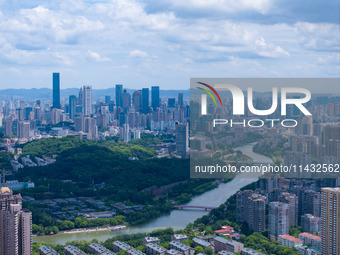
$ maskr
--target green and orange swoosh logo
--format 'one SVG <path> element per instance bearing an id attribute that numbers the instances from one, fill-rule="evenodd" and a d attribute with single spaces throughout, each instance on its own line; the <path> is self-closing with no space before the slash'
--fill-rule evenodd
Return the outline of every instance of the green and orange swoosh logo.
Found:
<path id="1" fill-rule="evenodd" d="M 222 102 L 220 97 L 216 90 L 211 86 L 205 83 L 201 82 L 197 82 L 197 83 L 207 87 L 208 88 L 216 95 L 222 107 Z M 216 101 L 214 97 L 210 91 L 206 89 L 198 87 L 196 88 L 199 89 L 207 93 L 213 100 L 215 104 L 216 105 L 217 105 Z"/>

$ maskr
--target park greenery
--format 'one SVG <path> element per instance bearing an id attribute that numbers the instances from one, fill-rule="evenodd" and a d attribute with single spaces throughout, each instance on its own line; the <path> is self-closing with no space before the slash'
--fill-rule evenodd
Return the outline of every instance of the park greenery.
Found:
<path id="1" fill-rule="evenodd" d="M 153 157 L 155 150 L 149 147 L 172 138 L 168 136 L 162 137 L 155 137 L 147 134 L 145 139 L 137 140 L 127 144 L 112 138 L 105 141 L 98 141 L 80 140 L 71 136 L 58 139 L 51 138 L 34 141 L 23 146 L 23 155 L 39 156 L 46 155 L 51 156 L 56 155 L 56 163 L 40 167 L 26 167 L 18 171 L 14 177 L 20 180 L 31 181 L 35 182 L 35 188 L 27 189 L 18 191 L 24 196 L 29 196 L 38 199 L 46 199 L 76 197 L 93 197 L 103 201 L 108 206 L 118 202 L 123 202 L 128 205 L 144 205 L 142 210 L 125 213 L 121 210 L 117 210 L 116 214 L 125 216 L 127 224 L 132 225 L 140 224 L 171 211 L 173 205 L 189 202 L 193 196 L 201 194 L 218 186 L 212 179 L 190 179 L 189 166 L 189 159 L 164 158 L 160 159 Z M 45 212 L 45 206 L 25 203 L 24 206 L 33 212 L 33 233 L 38 234 L 56 233 L 60 230 L 65 230 L 79 227 L 76 222 L 77 217 L 74 221 L 63 221 L 58 223 L 53 217 Z M 164 186 L 175 183 L 179 184 L 155 198 L 151 193 L 149 188 Z M 84 227 L 109 225 L 106 220 L 87 223 Z M 138 160 L 129 160 L 129 156 L 138 157 Z"/>
<path id="2" fill-rule="evenodd" d="M 13 154 L 9 152 L 1 152 L 0 155 L 0 170 L 5 169 L 11 168 L 10 159 L 13 159 Z"/>

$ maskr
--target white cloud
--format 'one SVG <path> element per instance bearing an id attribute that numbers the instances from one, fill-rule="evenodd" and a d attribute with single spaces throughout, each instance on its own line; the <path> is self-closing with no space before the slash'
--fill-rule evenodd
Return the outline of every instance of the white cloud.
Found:
<path id="1" fill-rule="evenodd" d="M 132 57 L 136 57 L 143 58 L 148 56 L 148 54 L 146 52 L 138 50 L 139 49 L 134 49 L 136 50 L 131 51 L 129 55 Z"/>
<path id="2" fill-rule="evenodd" d="M 90 60 L 97 62 L 105 62 L 110 61 L 110 58 L 104 57 L 103 57 L 96 52 L 92 51 L 93 50 L 88 50 L 86 54 L 86 57 Z"/>
<path id="3" fill-rule="evenodd" d="M 340 24 L 318 23 L 299 22 L 294 25 L 300 35 L 300 41 L 303 47 L 307 49 L 314 50 L 329 50 L 331 51 L 340 50 Z"/>
<path id="4" fill-rule="evenodd" d="M 177 8 L 181 8 L 197 10 L 202 10 L 206 11 L 231 13 L 238 12 L 242 12 L 246 11 L 251 10 L 264 14 L 268 11 L 271 6 L 272 1 L 268 0 L 212 0 L 208 1 L 204 0 L 189 0 L 185 1 L 181 0 L 174 0 L 170 2 L 172 3 L 173 7 Z"/>

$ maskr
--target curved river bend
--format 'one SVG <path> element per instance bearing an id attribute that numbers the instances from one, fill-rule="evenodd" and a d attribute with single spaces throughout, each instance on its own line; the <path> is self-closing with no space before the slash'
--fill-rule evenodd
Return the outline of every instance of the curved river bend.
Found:
<path id="1" fill-rule="evenodd" d="M 40 236 L 32 238 L 34 242 L 40 242 L 64 244 L 68 241 L 77 240 L 90 240 L 95 238 L 100 241 L 104 241 L 109 238 L 120 235 L 127 234 L 151 232 L 156 229 L 170 227 L 176 230 L 185 228 L 187 224 L 194 221 L 198 218 L 209 213 L 206 211 L 184 210 L 173 210 L 170 214 L 162 216 L 145 224 L 133 227 L 126 230 L 114 232 L 110 231 L 96 231 L 89 233 L 59 234 L 52 236 Z M 257 180 L 260 175 L 259 173 L 255 178 L 234 178 L 231 182 L 221 184 L 216 188 L 194 198 L 186 205 L 205 206 L 217 207 L 223 203 L 243 187 Z M 252 150 L 255 143 L 251 143 L 235 148 L 235 150 L 240 150 L 244 154 L 254 159 L 255 162 L 265 162 L 272 163 L 271 159 L 262 155 L 253 152 Z"/>

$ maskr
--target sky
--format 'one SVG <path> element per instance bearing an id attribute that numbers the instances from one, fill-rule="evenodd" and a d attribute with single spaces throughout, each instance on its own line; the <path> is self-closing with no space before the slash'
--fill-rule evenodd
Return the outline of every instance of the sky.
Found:
<path id="1" fill-rule="evenodd" d="M 35 0 L 0 0 L 0 89 L 13 88 L 40 88 L 52 86 L 52 72 L 60 72 L 61 80 L 61 88 L 78 88 L 84 85 L 91 85 L 96 89 L 109 88 L 118 83 L 132 89 L 159 85 L 162 89 L 189 89 L 191 77 L 237 77 L 241 78 L 250 77 L 340 77 L 340 1 L 336 0 L 180 0 L 82 0 L 39 1 Z"/>

